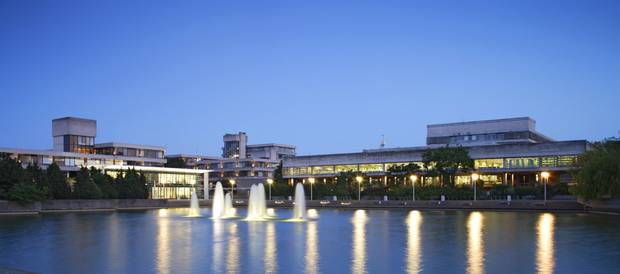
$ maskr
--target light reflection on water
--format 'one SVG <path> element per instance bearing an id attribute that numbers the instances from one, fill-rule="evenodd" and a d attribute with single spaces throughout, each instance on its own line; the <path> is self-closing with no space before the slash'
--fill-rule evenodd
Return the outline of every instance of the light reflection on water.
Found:
<path id="1" fill-rule="evenodd" d="M 381 210 L 320 210 L 319 221 L 294 223 L 275 221 L 249 223 L 239 220 L 210 220 L 205 213 L 203 218 L 184 218 L 187 212 L 181 209 L 158 210 L 109 213 L 49 214 L 33 217 L 0 218 L 0 267 L 18 268 L 41 273 L 113 273 L 378 273 L 532 273 L 620 273 L 620 217 L 588 214 L 513 212 L 462 212 L 392 211 L 387 214 Z M 286 218 L 292 211 L 278 208 L 278 215 Z"/>
<path id="2" fill-rule="evenodd" d="M 537 225 L 537 241 L 536 264 L 537 273 L 544 274 L 554 273 L 555 260 L 554 255 L 554 230 L 555 216 L 549 213 L 545 213 L 540 215 Z"/>
<path id="3" fill-rule="evenodd" d="M 157 267 L 157 273 L 170 273 L 170 253 L 171 249 L 170 247 L 169 230 L 170 220 L 167 218 L 159 218 L 157 221 L 157 229 L 158 227 L 157 236 L 157 251 L 156 255 Z"/>
<path id="4" fill-rule="evenodd" d="M 468 236 L 467 247 L 467 259 L 468 261 L 467 272 L 471 274 L 480 274 L 484 273 L 484 262 L 485 264 L 484 251 L 483 228 L 484 227 L 483 220 L 483 215 L 479 212 L 471 212 L 468 218 L 467 225 Z"/>
<path id="5" fill-rule="evenodd" d="M 277 255 L 276 236 L 276 232 L 275 225 L 272 221 L 266 224 L 266 229 L 265 248 L 264 255 L 265 253 L 264 262 L 265 266 L 264 267 L 266 273 L 277 273 Z"/>
<path id="6" fill-rule="evenodd" d="M 227 273 L 239 273 L 239 261 L 240 257 L 239 254 L 239 250 L 240 240 L 237 234 L 238 230 L 238 226 L 235 222 L 228 225 L 228 240 L 227 244 L 228 250 L 227 249 L 226 259 Z"/>
<path id="7" fill-rule="evenodd" d="M 306 267 L 304 272 L 314 274 L 319 273 L 318 267 L 319 255 L 318 251 L 317 222 L 308 222 L 306 230 L 306 242 L 305 263 Z"/>
<path id="8" fill-rule="evenodd" d="M 421 269 L 421 252 L 420 227 L 422 223 L 422 215 L 418 210 L 409 212 L 406 222 L 408 235 L 407 240 L 407 273 L 411 274 L 416 273 L 420 273 Z"/>
<path id="9" fill-rule="evenodd" d="M 352 220 L 353 226 L 353 254 L 351 266 L 351 272 L 357 274 L 366 273 L 366 232 L 365 228 L 367 220 L 367 215 L 365 210 L 355 210 Z"/>

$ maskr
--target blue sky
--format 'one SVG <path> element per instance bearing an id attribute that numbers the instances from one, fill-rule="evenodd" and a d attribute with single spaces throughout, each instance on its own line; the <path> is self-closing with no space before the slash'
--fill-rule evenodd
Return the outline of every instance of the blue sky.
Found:
<path id="1" fill-rule="evenodd" d="M 169 153 L 221 154 L 222 134 L 241 130 L 247 132 L 251 143 L 277 142 L 297 145 L 298 154 L 348 152 L 377 147 L 383 133 L 389 147 L 424 145 L 427 124 L 520 116 L 536 118 L 539 131 L 558 140 L 579 139 L 596 140 L 617 135 L 620 128 L 620 1 L 213 1 L 34 1 L 0 0 L 0 133 L 0 147 L 51 149 L 51 119 L 67 115 L 98 119 L 98 142 L 114 141 L 166 146 Z"/>

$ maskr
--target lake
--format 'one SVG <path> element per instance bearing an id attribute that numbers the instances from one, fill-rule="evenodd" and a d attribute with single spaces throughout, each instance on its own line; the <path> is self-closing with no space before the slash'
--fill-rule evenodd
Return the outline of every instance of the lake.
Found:
<path id="1" fill-rule="evenodd" d="M 319 220 L 306 222 L 286 222 L 282 220 L 251 222 L 240 220 L 209 220 L 209 209 L 200 209 L 205 218 L 186 218 L 187 208 L 137 211 L 41 214 L 33 216 L 0 216 L 0 267 L 47 273 L 620 273 L 620 216 L 589 214 L 585 213 L 440 211 L 318 209 Z M 276 209 L 278 216 L 284 219 L 292 215 L 291 209 Z M 240 215 L 245 215 L 245 210 L 239 210 Z"/>

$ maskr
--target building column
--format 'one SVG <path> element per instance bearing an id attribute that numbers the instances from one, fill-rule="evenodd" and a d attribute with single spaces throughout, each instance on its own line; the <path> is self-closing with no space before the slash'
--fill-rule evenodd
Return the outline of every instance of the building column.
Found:
<path id="1" fill-rule="evenodd" d="M 209 179 L 208 172 L 204 172 L 203 175 L 203 186 L 204 196 L 204 200 L 209 200 Z"/>

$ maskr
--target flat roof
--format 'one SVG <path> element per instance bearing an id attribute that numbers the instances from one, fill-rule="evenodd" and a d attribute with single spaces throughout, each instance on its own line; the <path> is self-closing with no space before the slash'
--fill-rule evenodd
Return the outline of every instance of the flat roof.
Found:
<path id="1" fill-rule="evenodd" d="M 195 155 L 193 154 L 173 154 L 169 155 L 165 155 L 165 158 L 194 158 L 211 159 L 218 159 L 218 157 L 214 156 Z"/>
<path id="2" fill-rule="evenodd" d="M 245 146 L 250 148 L 265 147 L 282 147 L 291 148 L 295 149 L 296 147 L 292 145 L 283 144 L 271 143 L 267 143 L 265 144 L 257 144 L 247 145 Z"/>
<path id="3" fill-rule="evenodd" d="M 77 120 L 91 122 L 96 122 L 96 120 L 92 119 L 82 118 L 78 117 L 66 116 L 67 117 L 56 118 L 51 121 L 68 120 Z"/>
<path id="4" fill-rule="evenodd" d="M 120 147 L 133 148 L 140 149 L 159 150 L 164 150 L 165 152 L 165 148 L 160 146 L 143 145 L 139 144 L 133 144 L 114 142 L 108 142 L 104 143 L 94 144 L 95 148 L 116 147 Z"/>
<path id="5" fill-rule="evenodd" d="M 176 168 L 160 167 L 140 166 L 112 165 L 107 166 L 103 166 L 103 170 L 128 170 L 133 169 L 139 171 L 146 171 L 161 172 L 180 173 L 203 174 L 210 172 L 212 170 L 200 169 L 190 169 Z"/>
<path id="6" fill-rule="evenodd" d="M 158 158 L 136 157 L 115 155 L 97 154 L 91 154 L 70 152 L 47 150 L 26 149 L 8 148 L 0 148 L 0 153 L 20 154 L 29 155 L 38 155 L 51 156 L 64 157 L 85 158 L 96 159 L 119 160 L 133 161 L 146 162 L 151 162 L 164 164 L 167 162 L 165 158 Z"/>
<path id="7" fill-rule="evenodd" d="M 463 125 L 477 124 L 492 123 L 497 122 L 516 121 L 525 120 L 530 121 L 534 121 L 535 123 L 535 120 L 530 117 L 525 116 L 525 117 L 502 118 L 498 119 L 480 120 L 473 121 L 459 122 L 447 123 L 435 124 L 431 124 L 427 125 L 427 128 L 436 127 L 450 126 Z"/>

